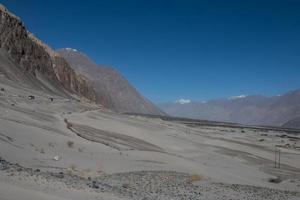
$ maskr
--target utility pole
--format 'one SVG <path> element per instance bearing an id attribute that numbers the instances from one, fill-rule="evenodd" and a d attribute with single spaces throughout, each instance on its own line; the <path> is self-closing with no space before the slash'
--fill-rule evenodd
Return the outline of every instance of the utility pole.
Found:
<path id="1" fill-rule="evenodd" d="M 273 167 L 278 168 L 280 169 L 281 161 L 281 150 L 276 148 L 276 145 L 275 147 L 275 158 L 274 162 L 275 166 Z"/>
<path id="2" fill-rule="evenodd" d="M 279 148 L 278 152 L 279 156 L 279 166 L 278 164 L 279 168 L 280 170 L 280 166 L 281 162 L 280 163 L 281 152 Z"/>
<path id="3" fill-rule="evenodd" d="M 276 168 L 277 164 L 276 166 L 277 156 L 276 145 L 274 151 L 275 149 L 274 153 L 275 151 L 275 156 L 274 163 L 275 161 L 274 165 L 275 163 L 274 168 Z"/>

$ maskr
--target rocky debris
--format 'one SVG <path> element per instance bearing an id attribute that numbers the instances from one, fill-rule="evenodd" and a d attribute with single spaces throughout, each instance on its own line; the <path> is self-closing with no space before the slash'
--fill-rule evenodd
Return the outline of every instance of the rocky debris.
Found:
<path id="1" fill-rule="evenodd" d="M 216 183 L 205 180 L 200 180 L 199 183 L 195 184 L 190 181 L 191 175 L 183 173 L 168 171 L 139 171 L 135 172 L 119 173 L 108 175 L 103 174 L 99 177 L 93 177 L 83 178 L 69 173 L 59 172 L 55 173 L 51 172 L 43 172 L 38 169 L 26 168 L 16 164 L 12 164 L 0 158 L 0 169 L 5 170 L 9 173 L 15 171 L 19 173 L 25 173 L 28 175 L 37 177 L 41 176 L 45 178 L 45 180 L 62 182 L 68 187 L 78 190 L 84 190 L 89 189 L 99 193 L 103 192 L 112 194 L 134 200 L 171 200 L 169 199 L 178 200 L 186 199 L 189 200 L 211 200 L 220 199 L 225 200 L 229 199 L 234 200 L 258 200 L 262 199 L 267 200 L 284 200 L 300 198 L 300 193 L 296 192 L 284 191 L 259 187 L 233 184 Z"/>
<path id="2" fill-rule="evenodd" d="M 51 173 L 52 176 L 60 179 L 64 178 L 64 173 L 62 172 L 58 172 L 60 173 Z"/>
<path id="3" fill-rule="evenodd" d="M 9 167 L 9 163 L 6 161 L 2 159 L 1 158 L 0 156 L 0 170 L 7 170 Z"/>
<path id="4" fill-rule="evenodd" d="M 269 182 L 274 183 L 279 183 L 283 181 L 278 177 L 275 178 L 271 178 L 270 177 Z"/>
<path id="5" fill-rule="evenodd" d="M 97 181 L 94 180 L 86 184 L 91 188 L 96 189 L 99 189 L 99 185 L 98 185 Z"/>
<path id="6" fill-rule="evenodd" d="M 35 96 L 31 95 L 29 95 L 28 98 L 30 100 L 34 100 L 35 98 Z"/>
<path id="7" fill-rule="evenodd" d="M 53 157 L 53 160 L 57 161 L 61 160 L 61 156 L 57 155 Z"/>

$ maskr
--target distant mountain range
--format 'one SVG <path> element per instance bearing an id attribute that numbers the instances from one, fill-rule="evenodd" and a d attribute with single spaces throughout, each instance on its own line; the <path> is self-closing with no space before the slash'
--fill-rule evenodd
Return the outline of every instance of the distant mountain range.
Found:
<path id="1" fill-rule="evenodd" d="M 205 102 L 196 102 L 182 99 L 174 102 L 162 103 L 158 105 L 163 111 L 172 116 L 218 121 L 239 123 L 247 125 L 281 126 L 291 128 L 300 128 L 300 89 L 298 90 L 291 91 L 279 96 L 268 97 L 260 95 L 255 95 L 247 96 L 243 95 L 234 97 L 212 100 Z"/>
<path id="2" fill-rule="evenodd" d="M 43 42 L 36 38 L 32 33 L 28 32 L 20 18 L 9 12 L 4 6 L 0 4 L 0 76 L 41 91 L 70 98 L 85 99 L 102 105 L 107 108 L 117 112 L 125 112 L 160 115 L 164 114 L 161 110 L 152 103 L 137 92 L 123 76 L 113 69 L 99 66 L 92 61 L 84 54 L 70 48 L 62 49 L 57 52 L 53 50 Z"/>

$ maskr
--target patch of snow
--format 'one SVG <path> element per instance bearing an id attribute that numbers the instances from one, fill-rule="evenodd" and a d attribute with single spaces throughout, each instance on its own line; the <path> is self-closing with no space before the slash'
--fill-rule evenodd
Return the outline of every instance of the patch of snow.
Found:
<path id="1" fill-rule="evenodd" d="M 192 103 L 191 102 L 191 100 L 187 99 L 178 99 L 180 100 L 176 100 L 175 103 L 184 104 Z"/>
<path id="2" fill-rule="evenodd" d="M 77 52 L 77 49 L 69 48 L 65 48 L 66 50 L 71 51 Z"/>
<path id="3" fill-rule="evenodd" d="M 237 96 L 233 96 L 228 98 L 228 100 L 234 100 L 244 98 L 247 96 L 245 95 L 241 95 Z"/>

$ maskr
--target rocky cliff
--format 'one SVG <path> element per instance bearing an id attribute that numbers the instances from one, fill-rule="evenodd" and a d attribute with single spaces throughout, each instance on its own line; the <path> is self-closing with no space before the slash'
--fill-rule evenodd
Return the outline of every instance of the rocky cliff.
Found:
<path id="1" fill-rule="evenodd" d="M 22 21 L 17 17 L 8 11 L 4 6 L 0 5 L 0 45 L 2 56 L 8 56 L 9 60 L 15 64 L 16 68 L 8 68 L 4 66 L 0 66 L 0 72 L 10 79 L 23 82 L 39 89 L 59 95 L 66 96 L 70 93 L 85 97 L 95 102 L 95 93 L 88 80 L 82 75 L 77 75 L 73 69 L 69 65 L 66 61 L 45 44 L 27 31 Z"/>

